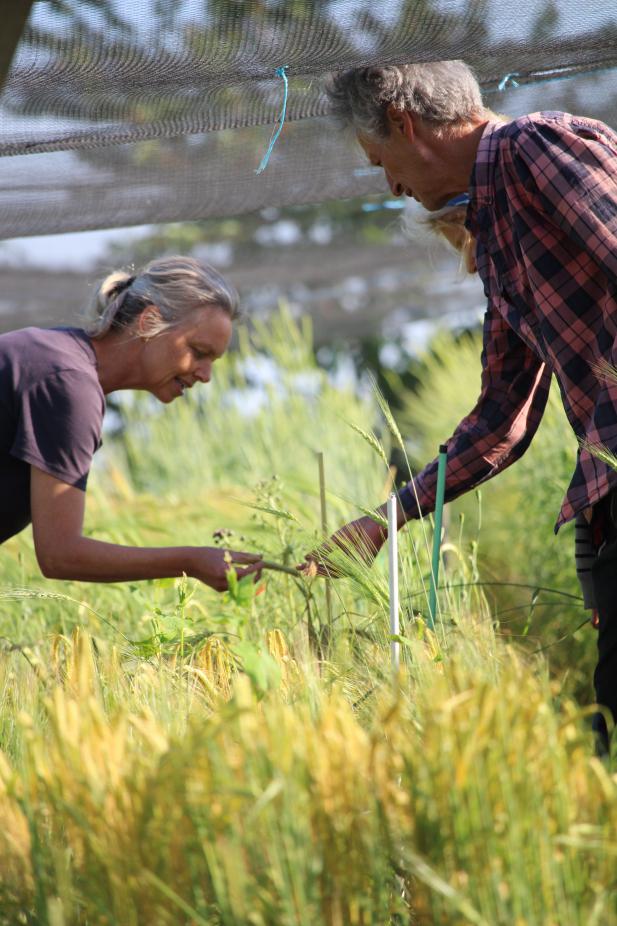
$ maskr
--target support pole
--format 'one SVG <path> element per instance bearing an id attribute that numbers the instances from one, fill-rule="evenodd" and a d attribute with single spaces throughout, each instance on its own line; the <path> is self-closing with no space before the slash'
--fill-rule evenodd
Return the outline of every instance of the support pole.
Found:
<path id="1" fill-rule="evenodd" d="M 389 593 L 390 615 L 390 633 L 392 637 L 398 636 L 400 632 L 399 619 L 398 554 L 397 509 L 396 494 L 391 494 L 388 499 L 387 504 L 388 536 L 389 564 Z M 400 641 L 392 639 L 391 644 L 391 659 L 393 673 L 397 674 L 400 664 Z"/>
<path id="2" fill-rule="evenodd" d="M 434 520 L 434 530 L 431 573 L 430 580 L 429 603 L 429 628 L 434 631 L 437 611 L 437 594 L 440 559 L 443 510 L 444 503 L 447 454 L 447 445 L 440 445 L 439 450 L 435 509 Z"/>

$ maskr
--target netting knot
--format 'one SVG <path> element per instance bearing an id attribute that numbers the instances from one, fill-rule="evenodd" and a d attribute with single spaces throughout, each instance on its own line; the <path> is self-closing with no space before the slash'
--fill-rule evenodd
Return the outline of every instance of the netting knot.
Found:
<path id="1" fill-rule="evenodd" d="M 519 82 L 514 79 L 518 76 L 520 76 L 518 72 L 511 72 L 513 73 L 508 73 L 503 77 L 498 86 L 498 90 L 503 92 L 507 87 L 509 83 L 514 87 L 519 87 Z"/>

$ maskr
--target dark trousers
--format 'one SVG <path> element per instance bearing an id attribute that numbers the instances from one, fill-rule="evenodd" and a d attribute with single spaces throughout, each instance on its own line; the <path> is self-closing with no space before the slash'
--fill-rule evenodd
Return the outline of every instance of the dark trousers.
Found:
<path id="1" fill-rule="evenodd" d="M 598 661 L 594 675 L 596 702 L 612 714 L 613 721 L 617 721 L 617 491 L 614 491 L 594 507 L 592 522 L 593 533 L 598 545 L 597 557 L 592 568 L 592 580 L 598 620 Z M 609 750 L 609 731 L 604 715 L 598 712 L 593 719 L 593 725 L 597 738 L 598 752 L 606 754 Z"/>

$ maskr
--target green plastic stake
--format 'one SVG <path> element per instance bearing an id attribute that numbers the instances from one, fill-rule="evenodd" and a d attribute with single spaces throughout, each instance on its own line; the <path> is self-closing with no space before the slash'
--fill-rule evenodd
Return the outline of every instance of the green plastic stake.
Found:
<path id="1" fill-rule="evenodd" d="M 434 521 L 434 532 L 429 597 L 429 626 L 431 630 L 435 631 L 435 624 L 437 608 L 437 593 L 440 558 L 442 523 L 443 508 L 444 504 L 447 451 L 447 445 L 440 445 L 439 450 L 436 495 Z"/>

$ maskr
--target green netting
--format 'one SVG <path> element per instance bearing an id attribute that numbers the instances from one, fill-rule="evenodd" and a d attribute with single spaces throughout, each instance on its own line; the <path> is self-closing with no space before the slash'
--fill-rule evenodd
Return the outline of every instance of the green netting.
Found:
<path id="1" fill-rule="evenodd" d="M 477 70 L 491 107 L 510 114 L 549 108 L 575 109 L 613 122 L 617 89 L 617 14 L 613 2 L 534 0 L 516 5 L 509 0 L 385 0 L 378 4 L 364 0 L 246 0 L 133 0 L 131 4 L 101 0 L 38 0 L 33 8 L 0 100 L 0 237 L 7 237 L 240 213 L 264 206 L 311 202 L 384 190 L 382 172 L 367 169 L 360 154 L 329 118 L 323 82 L 330 70 L 357 65 L 462 57 Z M 265 174 L 254 175 L 280 111 L 283 84 L 274 71 L 284 65 L 290 78 L 286 125 Z M 514 74 L 518 88 L 511 79 L 504 92 L 498 89 L 506 74 Z"/>

